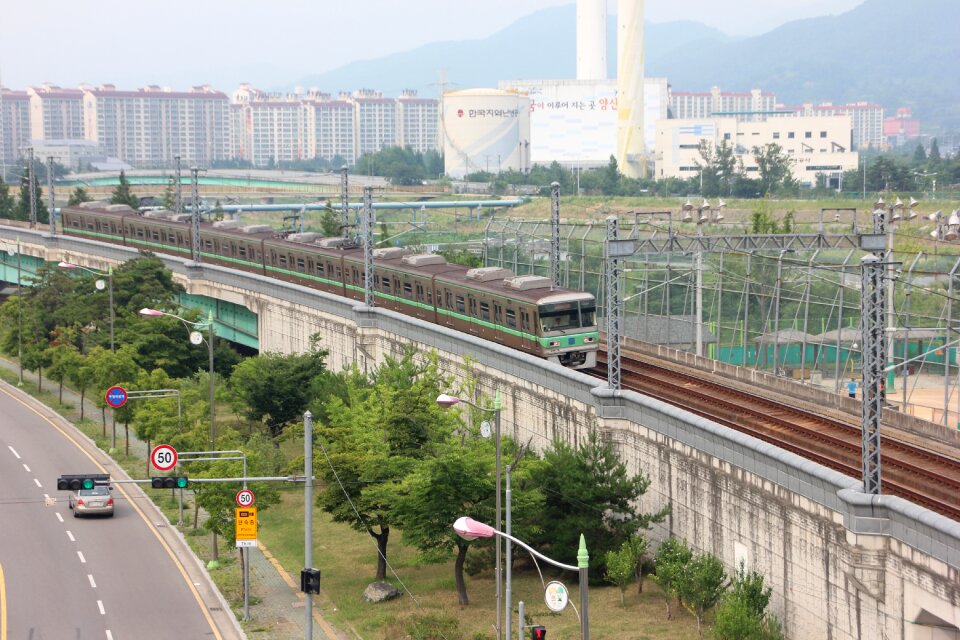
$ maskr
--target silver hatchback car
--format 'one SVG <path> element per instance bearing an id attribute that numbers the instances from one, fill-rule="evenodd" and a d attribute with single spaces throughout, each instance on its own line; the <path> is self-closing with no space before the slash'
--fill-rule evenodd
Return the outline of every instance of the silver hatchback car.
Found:
<path id="1" fill-rule="evenodd" d="M 114 501 L 111 494 L 111 488 L 104 485 L 98 485 L 91 489 L 81 489 L 74 493 L 69 493 L 68 506 L 74 513 L 74 518 L 83 515 L 103 515 L 109 517 L 114 516 Z"/>

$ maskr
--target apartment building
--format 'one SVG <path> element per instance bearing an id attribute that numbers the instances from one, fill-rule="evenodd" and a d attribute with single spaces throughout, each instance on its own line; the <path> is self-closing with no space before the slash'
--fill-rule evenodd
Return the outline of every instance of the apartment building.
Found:
<path id="1" fill-rule="evenodd" d="M 7 164 L 15 163 L 24 155 L 23 150 L 30 145 L 31 135 L 30 104 L 30 98 L 26 91 L 19 91 L 0 88 L 0 163 Z"/>
<path id="2" fill-rule="evenodd" d="M 228 157 L 230 132 L 229 103 L 226 95 L 207 86 L 194 87 L 187 92 L 177 92 L 154 85 L 132 91 L 120 91 L 110 84 L 83 90 L 84 131 L 87 139 L 97 142 L 107 155 L 141 168 L 170 166 L 178 155 L 187 165 L 208 165 L 214 161 Z"/>
<path id="3" fill-rule="evenodd" d="M 670 117 L 680 119 L 708 118 L 716 116 L 733 117 L 740 121 L 759 121 L 765 119 L 765 114 L 776 110 L 777 103 L 775 94 L 763 92 L 759 89 L 754 89 L 749 92 L 726 92 L 715 86 L 708 92 L 687 92 L 670 90 L 669 101 Z"/>
<path id="4" fill-rule="evenodd" d="M 703 162 L 698 151 L 701 140 L 715 146 L 725 142 L 731 145 L 747 176 L 751 178 L 759 178 L 759 170 L 752 149 L 771 143 L 777 143 L 791 159 L 792 176 L 804 185 L 815 185 L 818 174 L 824 174 L 836 185 L 844 171 L 857 169 L 859 160 L 858 153 L 851 150 L 851 119 L 849 115 L 830 116 L 802 116 L 775 118 L 759 122 L 743 122 L 733 117 L 660 120 L 657 125 L 656 146 L 656 178 L 689 178 L 699 175 L 698 161 Z"/>
<path id="5" fill-rule="evenodd" d="M 270 166 L 276 163 L 300 160 L 310 157 L 307 150 L 302 101 L 299 96 L 267 93 L 244 84 L 232 95 L 236 110 L 233 120 L 236 126 L 234 132 L 236 157 L 250 161 L 256 166 Z"/>
<path id="6" fill-rule="evenodd" d="M 26 90 L 30 100 L 31 136 L 34 140 L 84 140 L 83 93 L 81 89 L 66 89 L 50 84 L 45 84 L 38 87 L 31 87 Z"/>
<path id="7" fill-rule="evenodd" d="M 354 104 L 346 99 L 332 99 L 329 93 L 310 92 L 303 101 L 304 123 L 306 132 L 307 152 L 309 157 L 320 158 L 329 161 L 339 160 L 348 164 L 355 163 Z"/>
<path id="8" fill-rule="evenodd" d="M 398 110 L 400 142 L 401 146 L 422 153 L 439 150 L 439 102 L 434 99 L 419 98 L 416 91 L 405 90 L 397 100 Z"/>
<path id="9" fill-rule="evenodd" d="M 401 143 L 398 124 L 398 105 L 396 100 L 391 98 L 385 98 L 381 92 L 364 89 L 350 94 L 350 101 L 354 104 L 355 114 L 355 130 L 356 134 L 355 153 L 358 158 L 366 153 L 374 153 L 386 147 L 396 146 Z"/>

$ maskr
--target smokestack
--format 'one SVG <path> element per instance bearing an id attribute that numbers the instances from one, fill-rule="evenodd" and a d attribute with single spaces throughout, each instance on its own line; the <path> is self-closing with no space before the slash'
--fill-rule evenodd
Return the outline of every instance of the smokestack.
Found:
<path id="1" fill-rule="evenodd" d="M 577 80 L 601 80 L 606 79 L 606 27 L 607 21 L 606 0 L 577 0 L 576 11 L 577 57 L 576 76 Z"/>
<path id="2" fill-rule="evenodd" d="M 633 178 L 644 177 L 646 172 L 645 134 L 644 125 L 644 71 L 643 0 L 618 0 L 617 33 L 617 92 L 618 104 L 617 161 L 621 174 Z"/>

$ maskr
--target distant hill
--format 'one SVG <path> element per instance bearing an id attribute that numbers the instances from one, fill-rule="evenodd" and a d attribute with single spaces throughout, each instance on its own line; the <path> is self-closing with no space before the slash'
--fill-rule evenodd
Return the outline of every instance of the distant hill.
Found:
<path id="1" fill-rule="evenodd" d="M 541 10 L 525 17 L 487 38 L 454 42 L 436 42 L 404 52 L 376 59 L 353 62 L 331 71 L 303 78 L 294 83 L 305 87 L 316 87 L 331 93 L 367 88 L 380 90 L 389 95 L 397 95 L 402 89 L 416 89 L 425 95 L 437 95 L 441 67 L 445 70 L 450 90 L 480 87 L 496 87 L 499 81 L 513 79 L 565 79 L 575 77 L 575 8 L 573 4 Z M 714 45 L 730 42 L 729 38 L 717 30 L 695 22 L 681 21 L 661 24 L 647 24 L 646 31 L 648 55 L 667 56 L 686 47 Z M 614 77 L 616 64 L 615 19 L 611 16 L 608 25 L 608 46 L 607 57 L 610 77 Z"/>
<path id="2" fill-rule="evenodd" d="M 888 110 L 909 105 L 926 124 L 960 129 L 960 83 L 957 78 L 960 44 L 956 29 L 960 22 L 960 0 L 868 0 L 846 14 L 794 21 L 758 37 L 734 39 L 700 23 L 686 21 L 646 25 L 646 72 L 648 76 L 666 77 L 677 90 L 705 91 L 715 84 L 725 90 L 745 91 L 757 87 L 774 92 L 783 103 L 872 101 L 882 103 Z M 570 5 L 538 11 L 485 39 L 455 42 L 438 42 L 379 59 L 355 62 L 320 75 L 306 77 L 296 83 L 332 92 L 370 87 L 395 96 L 404 88 L 417 89 L 423 95 L 436 95 L 441 68 L 445 68 L 449 89 L 496 86 L 501 79 L 562 79 L 575 77 L 575 7 Z M 608 27 L 608 63 L 611 78 L 616 74 L 615 17 L 611 16 Z"/>
<path id="3" fill-rule="evenodd" d="M 960 82 L 956 78 L 960 59 L 960 38 L 956 37 L 960 19 L 960 2 L 954 0 L 868 0 L 845 14 L 794 21 L 761 36 L 704 47 L 694 47 L 674 52 L 671 56 L 648 60 L 647 70 L 650 75 L 665 75 L 676 89 L 703 90 L 715 84 L 735 91 L 756 87 L 773 92 L 786 104 L 827 101 L 838 103 L 857 101 L 879 102 L 889 109 L 909 105 L 921 119 L 950 128 L 960 128 Z"/>

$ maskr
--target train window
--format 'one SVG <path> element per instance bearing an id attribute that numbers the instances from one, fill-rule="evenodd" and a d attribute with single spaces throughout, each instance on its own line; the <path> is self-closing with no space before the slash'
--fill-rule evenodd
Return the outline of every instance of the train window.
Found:
<path id="1" fill-rule="evenodd" d="M 72 220 L 71 221 L 71 226 L 75 228 L 80 228 L 81 225 L 80 220 L 74 219 Z"/>
<path id="2" fill-rule="evenodd" d="M 340 266 L 336 266 L 335 270 L 336 276 L 337 281 L 341 282 L 343 281 L 342 276 L 342 271 Z"/>
<path id="3" fill-rule="evenodd" d="M 501 305 L 494 301 L 494 321 L 498 324 L 502 324 L 503 320 L 503 311 Z"/>
<path id="4" fill-rule="evenodd" d="M 490 310 L 488 302 L 480 302 L 480 315 L 481 319 L 486 320 L 490 320 Z"/>
<path id="5" fill-rule="evenodd" d="M 508 308 L 506 311 L 506 322 L 509 327 L 517 327 L 516 318 L 516 314 L 514 310 Z"/>
<path id="6" fill-rule="evenodd" d="M 238 253 L 238 247 L 236 243 L 231 241 L 229 244 L 229 255 L 232 256 L 236 256 Z"/>
<path id="7" fill-rule="evenodd" d="M 322 277 L 325 273 L 324 265 L 322 262 L 318 261 L 316 265 L 316 273 Z"/>
<path id="8" fill-rule="evenodd" d="M 91 230 L 93 230 L 95 229 L 94 222 L 90 220 L 89 219 L 86 223 L 86 227 Z"/>
<path id="9" fill-rule="evenodd" d="M 155 229 L 151 229 L 151 238 L 155 241 L 159 241 L 160 239 L 160 234 L 159 230 Z"/>
<path id="10" fill-rule="evenodd" d="M 145 232 L 143 228 L 138 226 L 135 230 L 135 234 L 137 238 L 143 239 L 145 236 Z"/>
<path id="11" fill-rule="evenodd" d="M 246 248 L 245 246 L 241 244 L 238 248 L 238 255 L 241 259 L 246 257 Z"/>
<path id="12" fill-rule="evenodd" d="M 403 295 L 408 298 L 412 299 L 413 295 L 413 289 L 411 284 L 404 282 L 403 285 Z"/>
<path id="13" fill-rule="evenodd" d="M 287 260 L 287 256 L 284 254 L 279 254 L 277 258 L 277 260 L 278 266 L 282 268 L 286 268 L 288 264 Z"/>
<path id="14" fill-rule="evenodd" d="M 180 232 L 176 232 L 176 241 L 177 245 L 181 245 L 181 246 L 186 244 L 184 238 L 184 237 Z"/>
<path id="15" fill-rule="evenodd" d="M 465 303 L 463 295 L 456 295 L 456 310 L 461 313 L 465 312 Z"/>
<path id="16" fill-rule="evenodd" d="M 588 302 L 586 301 L 581 302 L 581 307 L 580 311 L 581 315 L 581 327 L 593 327 L 596 323 L 596 309 L 595 302 L 592 300 Z"/>
<path id="17" fill-rule="evenodd" d="M 433 304 L 432 290 L 427 290 L 426 295 L 426 300 L 427 304 L 432 306 Z"/>
<path id="18" fill-rule="evenodd" d="M 306 262 L 306 273 L 311 273 L 311 275 L 314 271 L 314 262 L 312 258 L 308 258 Z"/>
<path id="19" fill-rule="evenodd" d="M 296 259 L 296 263 L 298 271 L 303 272 L 304 272 L 305 268 L 305 261 L 303 257 L 297 257 Z"/>
<path id="20" fill-rule="evenodd" d="M 203 246 L 208 252 L 213 250 L 212 241 L 210 240 L 204 240 L 203 242 Z"/>
<path id="21" fill-rule="evenodd" d="M 425 302 L 425 297 L 424 290 L 423 286 L 419 283 L 417 283 L 416 286 L 417 300 L 421 302 Z"/>
<path id="22" fill-rule="evenodd" d="M 449 309 L 453 309 L 452 294 L 449 290 L 445 290 L 444 293 L 445 306 Z"/>
<path id="23" fill-rule="evenodd" d="M 360 273 L 357 267 L 351 267 L 352 277 L 352 282 L 355 284 L 361 284 L 362 280 Z"/>
<path id="24" fill-rule="evenodd" d="M 530 320 L 529 313 L 525 310 L 521 310 L 521 326 L 522 330 L 526 331 L 530 331 Z"/>
<path id="25" fill-rule="evenodd" d="M 110 233 L 115 234 L 117 233 L 117 226 L 115 222 L 111 221 L 109 225 L 109 227 Z"/>
<path id="26" fill-rule="evenodd" d="M 391 279 L 387 276 L 382 276 L 382 289 L 384 292 L 391 293 Z"/>
<path id="27" fill-rule="evenodd" d="M 476 299 L 471 296 L 468 296 L 469 308 L 469 315 L 476 317 L 477 315 L 477 303 Z"/>

